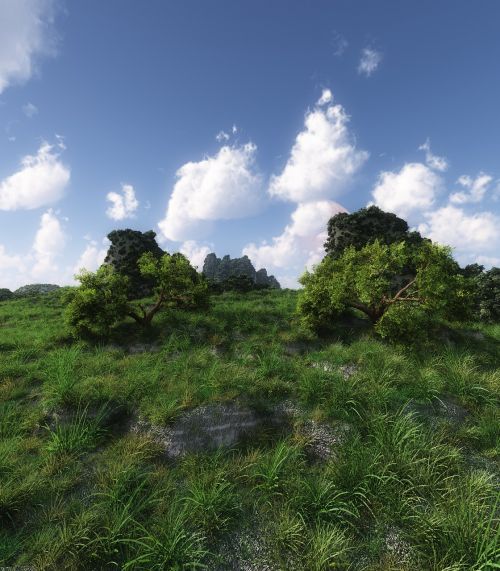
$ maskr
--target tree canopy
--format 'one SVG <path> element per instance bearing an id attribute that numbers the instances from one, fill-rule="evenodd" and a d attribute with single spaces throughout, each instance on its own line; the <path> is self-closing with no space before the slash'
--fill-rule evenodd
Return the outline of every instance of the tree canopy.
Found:
<path id="1" fill-rule="evenodd" d="M 424 240 L 418 247 L 404 242 L 385 244 L 377 240 L 357 250 L 353 245 L 348 246 L 339 258 L 328 256 L 318 265 L 312 273 L 306 272 L 300 280 L 304 287 L 299 298 L 299 311 L 307 323 L 313 326 L 327 325 L 348 308 L 358 310 L 365 313 L 381 334 L 392 334 L 395 326 L 402 330 L 416 323 L 417 315 L 422 319 L 443 317 L 453 318 L 457 312 L 468 306 L 469 302 L 468 280 L 457 272 L 457 265 L 451 256 L 449 248 L 439 246 Z M 411 273 L 407 273 L 408 266 L 414 269 Z"/>
<path id="2" fill-rule="evenodd" d="M 208 288 L 205 280 L 191 265 L 186 257 L 181 254 L 165 254 L 159 258 L 151 252 L 146 252 L 138 259 L 139 274 L 153 283 L 153 302 L 130 300 L 130 278 L 118 272 L 110 265 L 105 264 L 95 272 L 84 271 L 76 277 L 80 282 L 80 287 L 70 290 L 67 298 L 66 321 L 77 336 L 91 335 L 104 336 L 108 335 L 112 328 L 129 316 L 144 327 L 150 325 L 155 315 L 161 310 L 168 307 L 187 308 L 205 306 L 208 299 Z"/>

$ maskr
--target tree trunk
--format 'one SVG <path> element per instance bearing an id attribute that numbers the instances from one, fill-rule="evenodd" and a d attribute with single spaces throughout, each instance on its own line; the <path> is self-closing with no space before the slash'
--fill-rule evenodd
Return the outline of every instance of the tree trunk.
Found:
<path id="1" fill-rule="evenodd" d="M 386 309 L 386 306 L 376 308 L 368 306 L 360 302 L 351 302 L 349 305 L 354 308 L 359 310 L 366 314 L 374 326 L 378 322 L 383 315 Z"/>

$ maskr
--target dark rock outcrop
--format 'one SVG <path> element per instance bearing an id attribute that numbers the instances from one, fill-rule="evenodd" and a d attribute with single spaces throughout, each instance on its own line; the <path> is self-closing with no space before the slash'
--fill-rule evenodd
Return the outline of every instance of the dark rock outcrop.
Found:
<path id="1" fill-rule="evenodd" d="M 156 257 L 160 257 L 165 253 L 158 245 L 155 239 L 156 234 L 154 231 L 142 232 L 129 229 L 123 230 L 115 230 L 108 234 L 108 238 L 111 242 L 104 263 L 112 265 L 116 271 L 129 277 L 130 284 L 131 297 L 143 297 L 149 295 L 152 290 L 152 284 L 147 280 L 141 276 L 137 263 L 140 257 L 143 253 L 150 252 Z"/>
<path id="2" fill-rule="evenodd" d="M 25 297 L 42 294 L 45 294 L 53 291 L 59 289 L 60 286 L 53 284 L 29 284 L 21 287 L 14 291 L 13 294 L 16 297 Z"/>
<path id="3" fill-rule="evenodd" d="M 0 301 L 5 301 L 10 299 L 14 297 L 14 296 L 13 292 L 6 288 L 0 288 Z"/>
<path id="4" fill-rule="evenodd" d="M 250 260 L 246 255 L 240 258 L 236 258 L 232 259 L 227 255 L 221 259 L 217 257 L 215 253 L 210 253 L 205 259 L 203 269 L 203 274 L 208 281 L 218 284 L 224 283 L 231 278 L 247 277 L 254 285 L 261 287 L 269 287 L 279 289 L 280 285 L 274 276 L 268 276 L 266 269 L 261 269 L 256 271 Z"/>

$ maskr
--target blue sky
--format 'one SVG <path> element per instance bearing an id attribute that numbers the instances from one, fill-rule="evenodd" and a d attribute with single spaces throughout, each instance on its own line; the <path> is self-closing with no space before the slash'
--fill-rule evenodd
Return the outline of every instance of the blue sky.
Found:
<path id="1" fill-rule="evenodd" d="M 105 235 L 114 228 L 154 229 L 164 249 L 184 251 L 198 266 L 208 251 L 235 256 L 247 253 L 258 267 L 264 266 L 286 285 L 294 285 L 301 272 L 321 259 L 326 220 L 341 209 L 352 211 L 373 202 L 408 219 L 411 225 L 437 241 L 452 245 L 461 264 L 479 261 L 487 266 L 500 265 L 500 35 L 500 4 L 495 0 L 472 1 L 272 0 L 0 0 L 0 288 L 36 282 L 70 283 L 78 267 L 97 268 L 106 249 Z"/>

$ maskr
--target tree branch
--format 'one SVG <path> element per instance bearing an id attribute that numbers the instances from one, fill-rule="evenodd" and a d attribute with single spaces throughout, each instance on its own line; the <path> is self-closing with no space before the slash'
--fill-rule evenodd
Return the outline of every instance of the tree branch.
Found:
<path id="1" fill-rule="evenodd" d="M 397 292 L 395 296 L 392 300 L 388 300 L 388 303 L 393 303 L 398 300 L 400 299 L 401 295 L 413 285 L 416 281 L 416 275 L 412 280 Z"/>

